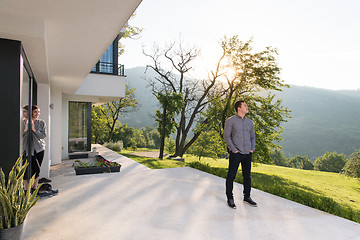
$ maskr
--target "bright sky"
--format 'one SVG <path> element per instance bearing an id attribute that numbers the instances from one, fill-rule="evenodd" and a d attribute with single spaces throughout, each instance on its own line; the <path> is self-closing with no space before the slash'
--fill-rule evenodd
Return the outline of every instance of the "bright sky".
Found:
<path id="1" fill-rule="evenodd" d="M 214 69 L 215 63 L 219 57 L 220 47 L 219 43 L 224 36 L 238 35 L 240 40 L 245 41 L 253 37 L 255 47 L 260 50 L 268 46 L 276 47 L 279 51 L 278 62 L 282 70 L 281 78 L 287 83 L 302 86 L 309 86 L 336 90 L 345 89 L 360 90 L 360 0 L 230 0 L 143 0 L 136 12 L 136 17 L 131 20 L 130 24 L 144 29 L 139 40 L 125 40 L 125 54 L 120 57 L 120 62 L 124 64 L 126 68 L 149 65 L 150 59 L 143 55 L 142 48 L 151 49 L 155 42 L 161 45 L 181 39 L 190 46 L 195 46 L 201 50 L 201 55 L 195 68 L 197 76 L 202 76 L 207 71 Z"/>

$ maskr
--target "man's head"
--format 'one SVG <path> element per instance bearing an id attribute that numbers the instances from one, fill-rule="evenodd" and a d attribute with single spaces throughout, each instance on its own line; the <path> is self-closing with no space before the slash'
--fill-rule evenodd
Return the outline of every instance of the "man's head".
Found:
<path id="1" fill-rule="evenodd" d="M 244 100 L 240 100 L 236 102 L 235 101 L 234 107 L 237 114 L 244 115 L 248 113 L 248 107 Z"/>

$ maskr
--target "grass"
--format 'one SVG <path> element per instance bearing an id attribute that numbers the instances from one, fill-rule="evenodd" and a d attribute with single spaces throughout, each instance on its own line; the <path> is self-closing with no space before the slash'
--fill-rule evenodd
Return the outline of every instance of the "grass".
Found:
<path id="1" fill-rule="evenodd" d="M 123 149 L 121 150 L 121 154 L 126 153 L 130 154 L 134 152 L 134 151 L 137 152 L 159 152 L 159 149 L 142 148 L 141 148 L 136 148 L 136 150 Z"/>
<path id="2" fill-rule="evenodd" d="M 346 218 L 360 223 L 360 180 L 348 177 L 340 174 L 310 170 L 304 170 L 264 164 L 255 163 L 252 168 L 252 186 L 257 189 L 298 202 L 302 204 Z M 221 177 L 225 178 L 227 173 L 228 159 L 220 159 L 202 158 L 199 162 L 197 157 L 190 155 L 184 155 L 185 162 L 181 162 L 168 159 L 159 160 L 158 158 L 154 158 L 140 157 L 133 155 L 129 152 L 125 153 L 122 150 L 121 154 L 126 156 L 147 166 L 154 169 L 181 167 L 189 166 Z M 241 169 L 240 169 L 235 181 L 242 184 Z"/>
<path id="3" fill-rule="evenodd" d="M 180 161 L 176 161 L 171 159 L 167 159 L 165 158 L 162 160 L 155 158 L 143 157 L 134 155 L 127 153 L 123 153 L 125 152 L 121 151 L 121 154 L 150 168 L 155 169 L 173 168 L 180 167 L 184 167 L 189 166 L 185 163 Z"/>
<path id="4" fill-rule="evenodd" d="M 348 206 L 360 212 L 360 182 L 357 178 L 352 178 L 336 173 L 325 172 L 310 170 L 305 170 L 275 166 L 273 165 L 257 164 L 257 166 L 253 168 L 253 172 L 255 172 L 259 174 L 263 174 L 276 176 L 293 181 L 301 185 L 309 187 L 312 190 L 307 190 L 318 194 L 326 196 L 332 199 L 339 204 Z"/>

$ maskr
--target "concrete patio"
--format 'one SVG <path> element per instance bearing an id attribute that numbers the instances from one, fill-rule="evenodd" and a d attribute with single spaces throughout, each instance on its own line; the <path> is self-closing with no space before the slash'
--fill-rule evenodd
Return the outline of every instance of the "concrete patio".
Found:
<path id="1" fill-rule="evenodd" d="M 122 166 L 120 173 L 110 173 L 76 176 L 71 165 L 72 161 L 65 161 L 60 165 L 52 167 L 51 173 L 52 185 L 60 191 L 58 195 L 53 197 L 40 199 L 36 206 L 30 212 L 25 223 L 23 239 L 28 240 L 87 239 L 125 240 L 192 239 L 196 240 L 211 239 L 263 239 L 268 240 L 321 239 L 332 240 L 345 239 L 352 240 L 359 239 L 360 233 L 360 224 L 254 189 L 252 193 L 253 199 L 258 202 L 258 207 L 254 208 L 243 203 L 240 197 L 243 185 L 235 184 L 234 191 L 236 199 L 237 209 L 232 209 L 227 206 L 224 192 L 224 179 L 190 168 L 184 168 L 152 170 L 134 161 L 101 146 L 97 145 L 98 150 L 106 159 L 119 162 Z"/>

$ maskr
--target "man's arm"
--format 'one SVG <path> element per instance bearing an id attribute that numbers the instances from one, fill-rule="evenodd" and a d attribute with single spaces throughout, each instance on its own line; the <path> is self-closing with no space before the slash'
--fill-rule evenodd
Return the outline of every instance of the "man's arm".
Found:
<path id="1" fill-rule="evenodd" d="M 232 120 L 231 122 L 228 118 L 225 122 L 224 131 L 224 139 L 228 147 L 233 153 L 237 153 L 238 151 L 233 143 L 231 138 L 232 128 Z"/>
<path id="2" fill-rule="evenodd" d="M 251 148 L 250 152 L 252 153 L 255 152 L 255 140 L 256 136 L 255 138 L 254 124 L 252 122 L 252 127 L 250 131 L 250 138 L 251 144 Z"/>

